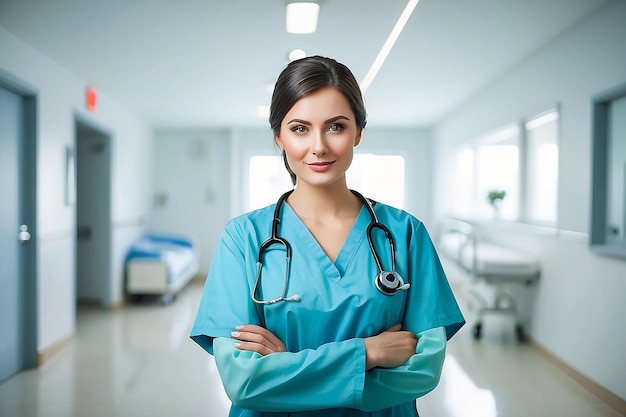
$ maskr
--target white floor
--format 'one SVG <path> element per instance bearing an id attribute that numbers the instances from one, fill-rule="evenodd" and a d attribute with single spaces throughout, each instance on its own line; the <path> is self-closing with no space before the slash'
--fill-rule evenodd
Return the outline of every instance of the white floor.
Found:
<path id="1" fill-rule="evenodd" d="M 95 308 L 80 308 L 76 337 L 39 369 L 24 371 L 0 384 L 0 417 L 70 417 L 139 417 L 186 416 L 225 417 L 228 413 L 229 402 L 223 391 L 212 358 L 187 337 L 200 298 L 201 284 L 193 283 L 181 293 L 176 301 L 166 306 L 156 304 L 130 305 L 118 311 L 110 312 Z M 485 322 L 484 338 L 480 341 L 473 340 L 471 326 L 466 325 L 450 344 L 441 382 L 437 389 L 418 401 L 421 417 L 557 417 L 616 417 L 621 416 L 556 368 L 531 346 L 516 343 L 510 323 Z"/>

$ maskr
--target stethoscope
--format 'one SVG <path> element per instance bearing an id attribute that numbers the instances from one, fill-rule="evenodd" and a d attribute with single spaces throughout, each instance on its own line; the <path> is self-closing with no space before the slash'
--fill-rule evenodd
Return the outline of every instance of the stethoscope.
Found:
<path id="1" fill-rule="evenodd" d="M 301 297 L 297 294 L 287 297 L 286 294 L 288 285 L 291 254 L 291 247 L 288 241 L 278 235 L 278 228 L 280 221 L 280 214 L 282 206 L 287 198 L 294 190 L 290 190 L 281 196 L 276 204 L 272 226 L 271 237 L 261 244 L 259 250 L 257 264 L 257 269 L 255 283 L 251 295 L 252 300 L 258 304 L 272 304 L 283 301 L 300 301 Z M 371 202 L 356 191 L 351 190 L 364 204 L 370 214 L 371 220 L 366 232 L 367 237 L 370 248 L 378 268 L 379 272 L 374 281 L 376 288 L 383 294 L 389 296 L 393 295 L 400 291 L 406 290 L 410 287 L 410 283 L 405 283 L 403 279 L 395 270 L 395 252 L 394 240 L 392 235 L 388 228 L 378 221 Z M 286 251 L 286 265 L 284 283 L 282 294 L 278 297 L 268 300 L 257 300 L 256 295 L 257 289 L 261 280 L 262 262 L 264 253 L 270 246 L 275 244 L 279 244 L 284 246 Z M 374 229 L 378 229 L 384 232 L 388 240 L 390 246 L 392 267 L 391 271 L 384 270 L 372 240 L 372 233 Z"/>

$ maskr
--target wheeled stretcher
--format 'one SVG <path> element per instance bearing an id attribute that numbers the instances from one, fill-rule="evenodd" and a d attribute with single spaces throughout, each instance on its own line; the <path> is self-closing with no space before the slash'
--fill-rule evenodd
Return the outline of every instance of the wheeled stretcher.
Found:
<path id="1" fill-rule="evenodd" d="M 473 334 L 476 339 L 480 339 L 482 335 L 484 315 L 488 313 L 511 314 L 515 319 L 515 329 L 518 340 L 522 341 L 526 339 L 526 329 L 517 309 L 515 297 L 505 291 L 505 287 L 510 284 L 532 285 L 539 279 L 541 268 L 538 260 L 526 254 L 480 239 L 476 228 L 470 223 L 458 220 L 448 220 L 443 224 L 439 240 L 439 251 L 457 265 L 471 277 L 473 282 L 482 281 L 494 288 L 494 295 L 491 303 L 479 292 L 475 289 L 470 287 L 469 293 L 478 303 L 479 307 L 476 321 L 473 327 Z"/>
<path id="2" fill-rule="evenodd" d="M 161 295 L 164 301 L 171 300 L 199 271 L 199 261 L 196 247 L 190 237 L 166 234 L 148 233 L 130 247 L 126 259 L 126 292 L 130 295 Z"/>

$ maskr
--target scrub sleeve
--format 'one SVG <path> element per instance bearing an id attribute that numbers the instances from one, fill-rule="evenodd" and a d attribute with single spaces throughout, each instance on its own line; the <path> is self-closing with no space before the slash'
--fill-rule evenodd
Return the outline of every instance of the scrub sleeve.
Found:
<path id="1" fill-rule="evenodd" d="M 379 204 L 376 211 L 382 222 L 407 242 L 407 261 L 409 265 L 411 288 L 408 292 L 403 327 L 414 332 L 419 338 L 415 354 L 402 366 L 390 369 L 376 368 L 365 372 L 365 347 L 362 337 L 322 344 L 317 348 L 262 356 L 256 353 L 236 349 L 229 333 L 239 324 L 262 324 L 261 308 L 250 300 L 251 279 L 255 274 L 255 264 L 247 250 L 258 247 L 258 238 L 242 220 L 229 222 L 218 245 L 192 332 L 190 337 L 214 356 L 226 391 L 233 402 L 232 415 L 272 415 L 264 413 L 253 413 L 247 410 L 261 410 L 268 412 L 313 410 L 302 415 L 381 415 L 417 415 L 414 400 L 435 388 L 439 380 L 444 359 L 446 342 L 465 323 L 450 289 L 431 241 L 422 223 L 408 214 Z M 396 233 L 398 222 L 405 227 Z"/>
<path id="2" fill-rule="evenodd" d="M 233 346 L 233 340 L 222 338 L 215 339 L 214 344 L 216 362 L 228 396 L 236 406 L 245 409 L 269 411 L 297 411 L 320 410 L 320 415 L 329 416 L 335 415 L 329 408 L 350 408 L 365 411 L 381 410 L 409 403 L 431 391 L 438 383 L 445 355 L 446 338 L 443 327 L 424 331 L 416 336 L 419 340 L 415 354 L 403 365 L 391 369 L 377 368 L 365 372 L 365 351 L 363 338 L 325 344 L 316 349 L 308 349 L 295 353 L 285 352 L 262 356 L 256 352 L 240 351 Z M 408 410 L 414 408 L 414 404 L 409 404 Z"/>

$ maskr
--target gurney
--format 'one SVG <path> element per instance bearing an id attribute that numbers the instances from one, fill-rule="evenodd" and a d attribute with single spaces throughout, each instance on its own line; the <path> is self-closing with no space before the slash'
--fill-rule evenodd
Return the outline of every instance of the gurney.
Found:
<path id="1" fill-rule="evenodd" d="M 199 260 L 196 247 L 192 239 L 186 236 L 157 233 L 148 233 L 132 244 L 127 254 L 125 263 L 126 271 L 126 292 L 130 295 L 138 296 L 145 295 L 161 295 L 164 301 L 172 300 L 177 293 L 199 272 Z"/>
<path id="2" fill-rule="evenodd" d="M 473 288 L 469 290 L 470 295 L 478 302 L 479 307 L 476 321 L 473 327 L 473 335 L 476 340 L 481 339 L 483 328 L 483 316 L 489 313 L 511 314 L 515 319 L 515 329 L 518 340 L 523 342 L 526 338 L 526 329 L 517 309 L 515 297 L 505 291 L 506 284 L 532 285 L 540 278 L 540 264 L 538 260 L 528 255 L 479 238 L 477 229 L 470 223 L 458 220 L 448 220 L 442 226 L 438 245 L 440 253 L 451 260 L 470 276 L 473 282 L 481 281 L 494 288 L 494 296 L 491 304 L 485 297 Z"/>

